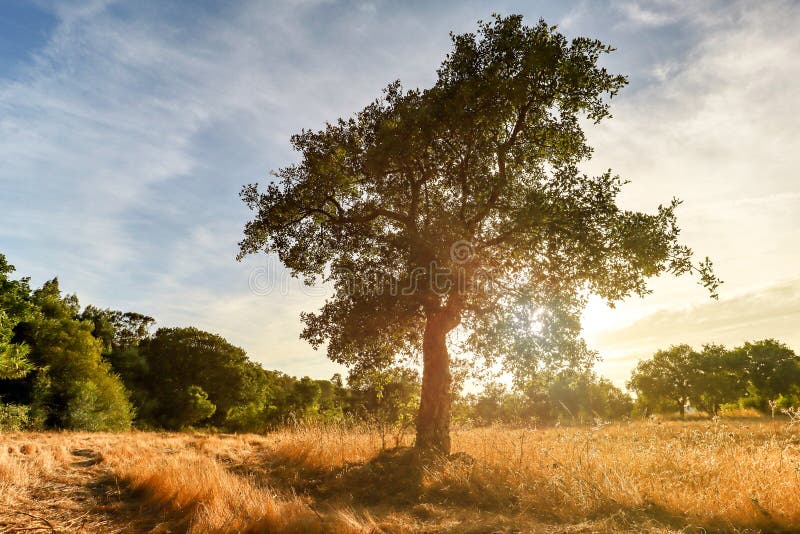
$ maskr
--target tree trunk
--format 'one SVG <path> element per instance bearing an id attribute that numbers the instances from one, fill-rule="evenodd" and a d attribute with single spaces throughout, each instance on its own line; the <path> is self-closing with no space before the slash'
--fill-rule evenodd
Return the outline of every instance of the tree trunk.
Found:
<path id="1" fill-rule="evenodd" d="M 685 418 L 685 400 L 681 399 L 679 402 L 680 408 L 679 406 L 680 414 L 680 418 L 683 419 Z"/>
<path id="2" fill-rule="evenodd" d="M 458 324 L 457 320 L 440 313 L 428 316 L 425 328 L 423 342 L 423 372 L 420 404 L 416 426 L 416 448 L 423 450 L 434 450 L 443 454 L 449 454 L 451 445 L 449 431 L 450 420 L 451 390 L 450 358 L 447 348 L 447 333 Z"/>

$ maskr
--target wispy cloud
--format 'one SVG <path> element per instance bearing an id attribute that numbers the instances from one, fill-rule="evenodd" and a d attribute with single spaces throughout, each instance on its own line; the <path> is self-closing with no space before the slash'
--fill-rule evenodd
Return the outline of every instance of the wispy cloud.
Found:
<path id="1" fill-rule="evenodd" d="M 164 324 L 194 324 L 218 331 L 269 365 L 322 375 L 335 368 L 295 337 L 300 331 L 298 313 L 318 306 L 322 298 L 300 293 L 254 296 L 246 286 L 251 269 L 264 261 L 253 257 L 243 264 L 232 261 L 247 213 L 236 196 L 241 185 L 266 180 L 268 170 L 292 162 L 288 135 L 350 114 L 379 95 L 381 87 L 399 77 L 409 87 L 429 84 L 449 45 L 448 31 L 471 31 L 490 11 L 477 1 L 428 5 L 308 0 L 303 2 L 242 1 L 201 7 L 178 2 L 41 2 L 57 18 L 56 28 L 44 48 L 35 51 L 12 78 L 0 79 L 1 246 L 23 273 L 32 273 L 36 282 L 58 273 L 69 291 L 77 291 L 88 303 L 151 312 Z M 614 101 L 615 118 L 588 132 L 597 150 L 589 171 L 611 167 L 633 181 L 623 196 L 627 206 L 651 209 L 675 194 L 687 200 L 681 211 L 686 241 L 715 259 L 729 292 L 753 291 L 771 281 L 793 279 L 800 256 L 795 228 L 800 224 L 800 191 L 794 177 L 799 161 L 800 9 L 793 3 L 561 2 L 538 5 L 509 1 L 492 8 L 561 23 L 568 34 L 597 36 L 618 46 L 609 67 L 631 75 L 631 88 Z M 655 310 L 693 307 L 705 314 L 704 296 L 690 281 L 659 281 L 651 298 L 623 304 L 604 324 L 613 331 Z M 600 348 L 614 356 L 627 338 L 604 337 Z"/>
<path id="2" fill-rule="evenodd" d="M 267 171 L 293 161 L 287 141 L 292 133 L 353 112 L 377 96 L 384 85 L 399 76 L 412 86 L 429 80 L 448 40 L 445 20 L 440 31 L 428 33 L 411 12 L 394 12 L 391 28 L 379 24 L 384 14 L 368 6 L 311 0 L 302 3 L 245 1 L 208 10 L 187 8 L 186 4 L 95 2 L 42 3 L 59 20 L 54 33 L 14 79 L 0 79 L 0 175 L 4 191 L 0 204 L 5 219 L 16 223 L 0 225 L 3 248 L 22 272 L 33 274 L 35 283 L 59 274 L 64 287 L 99 305 L 132 308 L 156 315 L 163 324 L 201 324 L 226 335 L 266 361 L 280 353 L 284 361 L 312 351 L 297 339 L 301 293 L 296 299 L 278 295 L 253 299 L 246 282 L 254 260 L 239 266 L 233 259 L 247 213 L 237 198 L 241 184 L 268 178 Z M 303 361 L 289 368 L 302 373 Z"/>
<path id="3" fill-rule="evenodd" d="M 800 322 L 800 278 L 714 302 L 710 302 L 679 308 L 663 309 L 649 315 L 624 328 L 603 333 L 598 336 L 598 342 L 615 348 L 619 353 L 613 360 L 635 360 L 649 356 L 657 349 L 680 343 L 688 343 L 698 347 L 706 343 L 722 343 L 730 346 L 757 339 L 776 338 L 800 350 L 800 332 L 797 327 Z"/>
<path id="4" fill-rule="evenodd" d="M 614 310 L 598 309 L 592 311 L 606 330 L 589 331 L 590 342 L 608 358 L 603 369 L 621 383 L 637 360 L 660 347 L 681 342 L 699 344 L 712 341 L 736 344 L 746 339 L 774 336 L 800 348 L 796 325 L 800 316 L 796 276 L 800 258 L 797 230 L 800 225 L 800 191 L 795 176 L 800 164 L 800 154 L 792 148 L 800 134 L 796 117 L 800 112 L 800 102 L 793 96 L 800 87 L 800 38 L 793 29 L 800 23 L 800 8 L 794 3 L 778 2 L 766 4 L 733 3 L 719 15 L 713 29 L 699 34 L 696 43 L 682 55 L 664 58 L 665 73 L 630 95 L 623 94 L 615 108 L 615 118 L 589 133 L 597 154 L 590 167 L 598 171 L 610 166 L 632 181 L 623 194 L 624 205 L 645 210 L 676 195 L 686 201 L 679 211 L 684 238 L 698 253 L 711 256 L 724 282 L 721 302 L 715 303 L 689 280 L 660 279 L 653 282 L 654 294 L 644 299 L 631 299 Z M 707 10 L 697 15 L 703 20 L 711 18 L 717 11 Z M 782 280 L 790 282 L 763 289 Z"/>

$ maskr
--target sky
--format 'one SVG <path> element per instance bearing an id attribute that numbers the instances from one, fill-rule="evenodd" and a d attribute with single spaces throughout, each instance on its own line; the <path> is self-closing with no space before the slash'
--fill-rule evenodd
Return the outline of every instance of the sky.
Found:
<path id="1" fill-rule="evenodd" d="M 733 345 L 773 336 L 800 351 L 800 145 L 800 2 L 562 1 L 345 2 L 328 0 L 266 1 L 48 1 L 0 0 L 0 252 L 36 285 L 57 275 L 64 291 L 78 294 L 82 303 L 152 314 L 161 326 L 195 326 L 220 334 L 268 368 L 322 379 L 342 370 L 299 339 L 301 311 L 319 308 L 327 292 L 291 281 L 275 257 L 255 256 L 236 262 L 237 244 L 250 213 L 237 196 L 243 184 L 270 181 L 269 171 L 297 161 L 288 141 L 291 134 L 352 115 L 380 95 L 383 87 L 397 78 L 408 88 L 429 86 L 450 45 L 449 32 L 469 32 L 493 13 L 520 13 L 532 24 L 542 17 L 568 36 L 596 37 L 618 49 L 603 61 L 611 71 L 628 75 L 630 84 L 612 102 L 613 118 L 585 128 L 595 156 L 583 166 L 591 174 L 610 169 L 629 180 L 619 200 L 624 208 L 652 211 L 675 196 L 685 201 L 678 212 L 683 239 L 701 257 L 710 256 L 724 282 L 716 302 L 689 277 L 651 280 L 652 295 L 627 299 L 613 307 L 592 298 L 584 316 L 586 341 L 604 358 L 597 370 L 622 386 L 636 361 L 674 343 Z"/>

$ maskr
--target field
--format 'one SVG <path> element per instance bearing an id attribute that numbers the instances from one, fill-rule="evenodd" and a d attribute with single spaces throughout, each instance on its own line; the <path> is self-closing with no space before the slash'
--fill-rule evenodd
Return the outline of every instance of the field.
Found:
<path id="1" fill-rule="evenodd" d="M 662 532 L 755 531 L 788 531 L 800 529 L 800 431 L 781 421 L 733 420 L 623 423 L 594 428 L 580 427 L 529 429 L 495 427 L 455 430 L 453 455 L 447 459 L 420 458 L 405 446 L 381 452 L 381 437 L 369 431 L 332 427 L 301 426 L 265 435 L 237 435 L 145 433 L 17 433 L 0 435 L 0 532 L 488 532 L 574 532 L 637 531 Z"/>

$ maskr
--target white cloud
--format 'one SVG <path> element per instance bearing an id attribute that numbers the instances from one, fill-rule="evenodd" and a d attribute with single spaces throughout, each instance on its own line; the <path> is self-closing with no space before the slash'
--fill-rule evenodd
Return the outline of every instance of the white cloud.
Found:
<path id="1" fill-rule="evenodd" d="M 194 324 L 221 333 L 273 367 L 285 362 L 292 373 L 327 363 L 296 337 L 300 329 L 298 311 L 313 309 L 320 301 L 297 293 L 256 298 L 247 288 L 249 272 L 257 260 L 238 265 L 232 260 L 247 213 L 235 197 L 240 184 L 265 179 L 268 170 L 290 162 L 289 134 L 354 112 L 376 96 L 386 83 L 398 77 L 408 86 L 427 85 L 450 43 L 446 32 L 472 30 L 476 19 L 488 17 L 485 6 L 433 6 L 425 12 L 378 3 L 360 7 L 328 2 L 244 2 L 213 16 L 186 8 L 161 11 L 161 3 L 69 2 L 54 4 L 59 24 L 51 39 L 15 80 L 0 80 L 0 208 L 11 223 L 0 227 L 4 248 L 21 273 L 33 273 L 36 282 L 59 273 L 66 288 L 89 302 L 152 313 L 164 324 Z M 796 179 L 800 70 L 797 4 L 689 4 L 666 1 L 654 3 L 619 3 L 601 13 L 594 3 L 582 2 L 562 18 L 562 26 L 578 34 L 607 33 L 647 40 L 651 33 L 675 26 L 694 28 L 676 39 L 698 38 L 679 56 L 669 47 L 652 51 L 656 59 L 631 72 L 636 89 L 614 100 L 615 118 L 587 130 L 597 150 L 592 169 L 611 167 L 633 180 L 623 198 L 628 206 L 649 209 L 676 194 L 687 201 L 680 213 L 687 241 L 701 253 L 713 256 L 726 283 L 722 290 L 738 293 L 795 276 L 800 254 L 795 243 L 800 201 Z M 699 305 L 706 297 L 691 282 L 658 280 L 652 298 L 624 304 L 602 323 L 612 331 L 656 310 Z M 637 51 L 624 47 L 613 55 L 623 66 Z M 605 337 L 601 349 L 615 354 L 614 340 Z M 598 22 L 623 16 L 618 27 Z"/>
<path id="2" fill-rule="evenodd" d="M 681 61 L 671 57 L 672 64 L 662 81 L 620 98 L 614 107 L 615 118 L 588 132 L 597 154 L 590 167 L 596 171 L 610 167 L 632 181 L 623 194 L 624 205 L 647 210 L 675 195 L 686 201 L 678 212 L 684 238 L 701 256 L 710 255 L 725 283 L 721 289 L 723 299 L 795 278 L 800 258 L 796 234 L 800 223 L 800 187 L 796 179 L 800 156 L 794 145 L 800 136 L 800 101 L 795 97 L 800 85 L 800 37 L 796 32 L 800 19 L 797 3 L 736 4 L 719 17 L 727 22 L 706 33 Z M 593 311 L 606 314 L 603 324 L 612 331 L 656 310 L 684 310 L 660 313 L 658 322 L 648 319 L 636 327 L 638 345 L 649 350 L 676 341 L 682 331 L 698 343 L 706 325 L 721 309 L 707 303 L 707 295 L 688 280 L 655 280 L 653 296 L 624 303 L 616 310 Z M 786 315 L 760 298 L 751 302 L 756 315 L 747 315 L 748 320 L 730 322 L 730 338 L 753 338 L 767 324 L 784 325 Z M 608 356 L 632 355 L 628 342 L 634 343 L 632 329 L 624 335 L 605 336 L 597 331 L 588 333 L 593 344 Z M 634 362 L 615 362 L 608 367 L 618 381 L 625 377 Z M 689 321 L 680 320 L 688 306 L 692 308 Z"/>
<path id="3" fill-rule="evenodd" d="M 290 162 L 289 134 L 353 112 L 377 96 L 381 88 L 398 75 L 412 86 L 432 75 L 448 32 L 427 33 L 413 14 L 396 14 L 391 29 L 378 25 L 383 15 L 375 10 L 320 1 L 266 3 L 251 0 L 226 7 L 217 15 L 147 3 L 65 2 L 41 4 L 58 18 L 58 26 L 44 49 L 38 51 L 16 79 L 0 80 L 0 175 L 6 193 L 0 202 L 5 216 L 21 223 L 0 228 L 5 251 L 22 272 L 34 274 L 34 283 L 58 274 L 66 291 L 78 291 L 84 302 L 135 309 L 155 315 L 162 325 L 194 323 L 226 335 L 272 365 L 289 362 L 288 371 L 302 373 L 312 349 L 299 340 L 299 311 L 319 304 L 302 293 L 254 298 L 246 287 L 250 264 L 239 265 L 233 260 L 247 214 L 236 195 L 241 184 L 266 179 L 268 170 Z M 321 354 L 315 354 L 316 368 L 331 367 Z M 384 46 L 363 46 L 381 40 Z"/>

